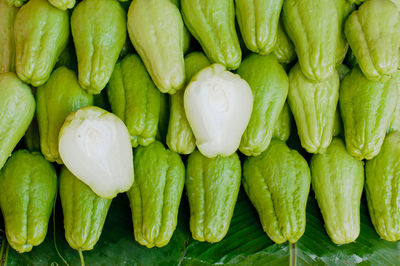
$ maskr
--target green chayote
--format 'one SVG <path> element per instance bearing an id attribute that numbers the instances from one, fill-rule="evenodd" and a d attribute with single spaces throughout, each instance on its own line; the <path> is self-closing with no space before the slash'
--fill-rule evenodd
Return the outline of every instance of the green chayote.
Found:
<path id="1" fill-rule="evenodd" d="M 396 241 L 400 240 L 400 160 L 400 132 L 392 132 L 386 136 L 385 140 L 379 153 L 374 159 L 366 162 L 366 192 L 368 207 L 372 222 L 377 232 L 381 238 L 390 241 Z"/>
<path id="2" fill-rule="evenodd" d="M 399 66 L 400 32 L 400 27 L 399 12 L 395 5 L 389 0 L 369 0 L 360 6 L 360 8 L 352 13 L 347 20 L 345 26 L 345 34 L 349 44 L 356 57 L 360 67 L 365 76 L 370 80 L 376 81 L 382 78 L 392 75 Z"/>
<path id="3" fill-rule="evenodd" d="M 149 73 L 160 92 L 173 94 L 184 86 L 185 78 L 184 55 L 184 26 L 182 18 L 178 8 L 168 0 L 134 0 L 130 6 L 128 14 L 128 29 L 130 38 L 136 50 L 141 57 Z"/>
<path id="4" fill-rule="evenodd" d="M 84 251 L 93 249 L 100 237 L 103 227 L 112 199 L 106 199 L 98 196 L 84 183 L 76 177 L 64 166 L 61 168 L 60 179 L 60 187 L 59 189 L 61 202 L 63 211 L 64 221 L 65 237 L 69 245 L 74 249 Z"/>
<path id="5" fill-rule="evenodd" d="M 344 25 L 347 18 L 354 8 L 354 5 L 350 4 L 347 0 L 332 0 L 335 2 L 338 14 L 339 31 L 338 32 L 339 36 L 338 37 L 338 41 L 336 51 L 336 65 L 341 64 L 345 57 L 347 53 L 349 44 L 348 46 L 344 32 Z"/>
<path id="6" fill-rule="evenodd" d="M 19 7 L 25 4 L 25 2 L 29 1 L 27 0 L 6 0 L 9 6 L 15 7 Z"/>
<path id="7" fill-rule="evenodd" d="M 166 143 L 171 150 L 182 154 L 189 154 L 194 151 L 196 145 L 196 141 L 191 128 L 186 117 L 183 100 L 184 96 L 184 89 L 179 91 L 175 94 L 170 96 L 170 114 L 167 137 L 166 138 Z M 204 67 L 208 66 L 210 62 L 204 54 L 200 52 L 192 52 L 185 57 L 186 84 L 190 82 L 191 78 Z"/>
<path id="8" fill-rule="evenodd" d="M 75 72 L 64 67 L 59 67 L 52 73 L 48 81 L 37 89 L 36 95 L 37 107 L 37 119 L 39 128 L 41 152 L 48 161 L 63 164 L 58 150 L 59 132 L 63 124 L 66 117 L 72 112 L 76 111 L 82 107 L 93 105 L 93 97 L 80 87 Z"/>
<path id="9" fill-rule="evenodd" d="M 188 156 L 186 175 L 186 188 L 190 209 L 190 230 L 194 239 L 199 241 L 216 242 L 220 241 L 227 233 L 230 223 L 240 187 L 241 171 L 241 165 L 238 155 L 235 153 L 227 157 L 218 156 L 211 159 L 204 156 L 197 150 Z"/>
<path id="10" fill-rule="evenodd" d="M 398 72 L 392 77 L 396 83 L 397 90 L 398 94 L 395 111 L 393 112 L 390 124 L 388 129 L 389 133 L 391 131 L 399 131 L 400 133 L 400 72 Z"/>
<path id="11" fill-rule="evenodd" d="M 117 63 L 115 67 L 107 88 L 107 92 L 111 108 L 113 112 L 125 122 L 130 134 L 132 147 L 136 147 L 139 145 L 145 146 L 150 144 L 155 141 L 158 127 L 160 108 L 160 93 L 151 79 L 143 63 L 138 55 L 129 54 L 124 59 Z"/>
<path id="12" fill-rule="evenodd" d="M 4 217 L 7 239 L 9 244 L 16 250 L 21 253 L 30 251 L 32 247 L 40 244 L 44 241 L 47 231 L 49 218 L 52 211 L 57 190 L 57 176 L 54 167 L 47 161 L 43 157 L 39 152 L 30 152 L 26 150 L 19 150 L 14 152 L 3 168 L 0 173 L 0 207 Z"/>
<path id="13" fill-rule="evenodd" d="M 229 70 L 233 70 L 239 67 L 241 60 L 241 51 L 235 27 L 235 13 L 233 0 L 209 0 L 205 1 L 197 0 L 181 0 L 181 8 L 182 16 L 188 29 L 191 33 L 199 42 L 208 58 L 214 63 L 219 63 L 223 65 Z"/>
<path id="14" fill-rule="evenodd" d="M 274 47 L 277 39 L 277 31 L 283 0 L 261 0 L 257 1 L 239 0 L 235 0 L 236 11 L 236 15 L 243 39 L 248 49 L 255 53 L 264 54 L 270 53 Z"/>
<path id="15" fill-rule="evenodd" d="M 21 81 L 18 78 L 13 72 L 0 74 L 0 104 L 1 108 L 0 115 L 0 169 L 1 169 L 17 144 L 24 135 L 33 118 L 35 110 L 35 101 L 31 89 Z"/>
<path id="16" fill-rule="evenodd" d="M 48 0 L 50 4 L 51 4 L 57 8 L 61 10 L 64 10 L 71 9 L 75 6 L 76 0 Z"/>
<path id="17" fill-rule="evenodd" d="M 340 99 L 339 101 L 345 136 L 345 140 L 347 149 L 350 154 L 360 160 L 365 159 L 370 160 L 378 154 L 384 139 L 393 113 L 395 109 L 398 95 L 397 82 L 395 78 L 390 79 L 384 82 L 380 81 L 369 81 L 363 74 L 357 65 L 350 73 L 346 75 L 342 81 L 340 88 Z"/>
<path id="18" fill-rule="evenodd" d="M 36 116 L 34 116 L 32 121 L 25 133 L 24 138 L 25 145 L 28 150 L 31 151 L 40 151 L 40 137 L 37 119 Z"/>
<path id="19" fill-rule="evenodd" d="M 289 86 L 288 101 L 296 123 L 301 144 L 309 153 L 323 153 L 330 143 L 332 138 L 336 111 L 339 94 L 339 77 L 336 70 L 326 79 L 319 82 L 313 82 L 305 77 L 297 63 L 291 70 L 289 74 Z"/>
<path id="20" fill-rule="evenodd" d="M 172 236 L 177 224 L 178 212 L 185 179 L 185 167 L 179 155 L 164 148 L 163 144 L 157 141 L 146 147 L 135 148 L 134 157 L 135 180 L 131 189 L 127 193 L 131 204 L 134 233 L 136 241 L 149 248 L 156 246 L 160 247 L 164 246 L 168 243 Z"/>
<path id="21" fill-rule="evenodd" d="M 343 126 L 339 108 L 339 103 L 336 109 L 334 121 L 333 130 L 333 136 L 338 136 L 342 134 L 343 130 Z M 338 73 L 340 81 L 351 71 L 346 65 L 342 64 L 341 64 L 337 66 L 336 69 Z"/>
<path id="22" fill-rule="evenodd" d="M 119 55 L 124 45 L 126 38 L 126 13 L 117 0 L 86 0 L 81 2 L 74 8 L 71 18 L 71 29 L 76 51 L 78 63 L 78 74 L 80 86 L 92 94 L 99 94 L 106 85 L 110 78 Z"/>
<path id="23" fill-rule="evenodd" d="M 274 132 L 272 137 L 277 138 L 283 141 L 287 141 L 290 135 L 291 131 L 292 117 L 291 112 L 287 103 L 286 101 L 281 111 L 278 119 L 276 123 L 275 124 Z"/>
<path id="24" fill-rule="evenodd" d="M 332 241 L 336 244 L 346 244 L 355 241 L 359 234 L 360 230 L 360 207 L 361 199 L 364 183 L 364 171 L 363 162 L 356 159 L 348 153 L 342 140 L 337 138 L 334 138 L 324 154 L 317 154 L 313 155 L 310 166 L 312 178 L 312 186 L 325 223 L 326 230 Z"/>
<path id="25" fill-rule="evenodd" d="M 347 66 L 343 64 L 341 64 L 337 66 L 336 69 L 338 73 L 340 81 L 352 70 Z"/>
<path id="26" fill-rule="evenodd" d="M 15 62 L 16 73 L 21 80 L 36 87 L 45 83 L 48 79 L 56 63 L 59 56 L 67 45 L 70 29 L 68 12 L 60 10 L 54 7 L 46 0 L 30 0 L 27 4 L 20 8 L 15 19 L 14 29 L 15 47 L 16 51 Z"/>
<path id="27" fill-rule="evenodd" d="M 339 13 L 337 9 L 335 1 L 329 0 L 320 0 L 316 1 L 302 0 L 285 0 L 283 6 L 283 11 L 282 16 L 286 31 L 293 42 L 295 47 L 301 69 L 307 78 L 316 81 L 321 81 L 331 76 L 334 71 L 336 60 L 337 48 L 340 36 L 339 19 Z"/>
<path id="28" fill-rule="evenodd" d="M 255 157 L 248 157 L 245 161 L 243 167 L 243 186 L 249 198 L 257 210 L 264 230 L 273 241 L 280 244 L 286 242 L 295 243 L 303 235 L 306 224 L 306 206 L 311 182 L 310 171 L 306 161 L 297 151 L 291 149 L 283 142 L 274 138 L 267 150 L 260 155 Z"/>
<path id="29" fill-rule="evenodd" d="M 248 156 L 255 156 L 260 154 L 267 149 L 273 135 L 275 127 L 287 96 L 289 87 L 289 81 L 286 72 L 278 62 L 274 55 L 263 55 L 252 54 L 242 62 L 237 72 L 250 86 L 252 91 L 254 103 L 253 104 L 253 109 L 250 120 L 242 136 L 239 149 L 244 154 Z"/>
<path id="30" fill-rule="evenodd" d="M 287 35 L 281 22 L 278 24 L 277 33 L 277 37 L 276 44 L 273 49 L 272 52 L 277 58 L 278 62 L 282 64 L 288 64 L 295 60 L 297 55 L 296 54 L 293 44 Z"/>
<path id="31" fill-rule="evenodd" d="M 16 15 L 18 11 L 18 8 L 9 5 L 6 0 L 0 0 L 0 44 L 1 42 L 0 49 L 0 73 L 2 73 L 14 71 L 15 54 L 14 35 L 14 22 Z"/>

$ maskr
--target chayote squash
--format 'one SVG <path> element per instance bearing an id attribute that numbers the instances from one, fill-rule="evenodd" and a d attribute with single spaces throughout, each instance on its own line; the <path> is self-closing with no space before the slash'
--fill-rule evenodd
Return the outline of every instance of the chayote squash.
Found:
<path id="1" fill-rule="evenodd" d="M 61 10 L 64 10 L 71 9 L 75 6 L 76 0 L 48 0 L 50 4 L 51 4 L 57 8 Z"/>
<path id="2" fill-rule="evenodd" d="M 293 44 L 287 35 L 281 22 L 278 24 L 277 33 L 277 38 L 276 43 L 271 53 L 275 55 L 279 63 L 284 64 L 289 64 L 296 59 L 296 53 Z"/>
<path id="3" fill-rule="evenodd" d="M 178 8 L 168 0 L 136 0 L 131 3 L 128 14 L 128 29 L 130 38 L 136 50 L 141 57 L 152 79 L 161 92 L 173 94 L 184 86 L 185 78 L 184 55 L 184 25 Z"/>
<path id="4" fill-rule="evenodd" d="M 381 149 L 378 155 L 373 159 L 366 162 L 366 192 L 368 207 L 372 222 L 379 236 L 384 239 L 390 241 L 396 241 L 400 240 L 400 132 L 392 132 L 387 135 L 384 141 Z"/>
<path id="5" fill-rule="evenodd" d="M 7 73 L 0 74 L 0 104 L 1 108 L 0 115 L 0 169 L 2 168 L 7 159 L 11 154 L 17 144 L 24 135 L 30 124 L 33 118 L 35 110 L 35 100 L 31 90 L 28 86 L 18 79 L 14 73 L 9 72 Z"/>
<path id="6" fill-rule="evenodd" d="M 25 145 L 28 151 L 40 151 L 40 137 L 37 119 L 36 116 L 34 116 L 32 121 L 25 133 L 24 138 Z"/>
<path id="7" fill-rule="evenodd" d="M 93 97 L 80 87 L 75 72 L 64 67 L 59 67 L 52 73 L 48 81 L 37 89 L 36 95 L 37 107 L 37 119 L 39 128 L 41 152 L 48 161 L 63 164 L 58 150 L 58 140 L 59 132 L 63 124 L 65 119 L 71 112 L 76 111 L 82 107 L 93 105 Z"/>
<path id="8" fill-rule="evenodd" d="M 25 2 L 29 1 L 27 0 L 6 0 L 9 6 L 14 7 L 19 7 L 25 4 Z"/>
<path id="9" fill-rule="evenodd" d="M 288 241 L 291 243 L 297 242 L 304 232 L 306 224 L 306 207 L 310 186 L 311 177 L 309 168 L 305 159 L 296 151 L 291 149 L 283 142 L 273 138 L 267 150 L 260 155 L 255 157 L 247 157 L 243 166 L 243 186 L 249 198 L 257 210 L 264 230 L 273 241 L 279 244 Z"/>
<path id="10" fill-rule="evenodd" d="M 272 137 L 277 138 L 283 141 L 287 141 L 290 136 L 291 131 L 292 117 L 290 109 L 287 103 L 288 102 L 285 102 L 278 119 L 275 125 Z"/>
<path id="11" fill-rule="evenodd" d="M 334 138 L 324 154 L 316 154 L 312 157 L 310 166 L 312 179 L 312 186 L 324 220 L 326 230 L 332 241 L 336 244 L 347 244 L 355 241 L 360 232 L 360 207 L 361 199 L 364 183 L 364 171 L 363 162 L 356 159 L 348 153 L 342 140 L 338 138 Z"/>
<path id="12" fill-rule="evenodd" d="M 186 175 L 186 189 L 189 202 L 190 212 L 190 230 L 194 239 L 200 241 L 217 242 L 224 238 L 228 230 L 237 198 L 240 186 L 241 172 L 241 165 L 238 155 L 235 153 L 227 157 L 220 156 L 210 159 L 204 156 L 197 150 L 188 156 Z"/>
<path id="13" fill-rule="evenodd" d="M 69 16 L 67 11 L 60 10 L 54 7 L 46 0 L 30 0 L 27 4 L 20 8 L 16 16 L 14 27 L 15 49 L 16 56 L 15 63 L 16 73 L 21 80 L 36 87 L 45 83 L 48 79 L 56 63 L 59 56 L 67 45 L 70 30 L 69 23 Z"/>
<path id="14" fill-rule="evenodd" d="M 289 86 L 289 81 L 286 72 L 278 62 L 274 55 L 261 55 L 253 54 L 244 59 L 237 72 L 251 86 L 254 101 L 253 104 L 253 109 L 250 120 L 242 136 L 239 148 L 242 153 L 248 156 L 255 156 L 260 154 L 267 149 L 272 137 L 282 109 L 284 105 L 288 92 Z"/>
<path id="15" fill-rule="evenodd" d="M 338 136 L 342 134 L 343 132 L 343 125 L 340 113 L 339 106 L 339 104 L 336 109 L 334 121 L 333 130 L 333 136 Z M 343 64 L 341 64 L 337 66 L 336 69 L 338 73 L 340 81 L 344 78 L 344 76 L 348 74 L 351 70 L 345 65 Z"/>
<path id="16" fill-rule="evenodd" d="M 356 6 L 350 3 L 346 0 L 332 0 L 336 3 L 336 7 L 338 12 L 339 33 L 337 46 L 336 53 L 336 64 L 338 65 L 342 63 L 347 53 L 348 49 L 348 45 L 344 32 L 344 28 L 345 22 L 348 17 L 355 7 Z"/>
<path id="17" fill-rule="evenodd" d="M 315 1 L 303 0 L 285 0 L 283 6 L 283 11 L 282 16 L 286 31 L 294 44 L 297 55 L 299 59 L 299 63 L 302 71 L 307 78 L 316 81 L 321 81 L 331 76 L 334 71 L 336 62 L 338 42 L 340 38 L 339 17 L 339 13 L 335 1 L 329 0 L 319 0 Z"/>
<path id="18" fill-rule="evenodd" d="M 135 181 L 131 188 L 127 193 L 130 200 L 130 204 L 132 212 L 133 225 L 135 238 L 139 243 L 149 248 L 165 246 L 170 240 L 177 225 L 178 211 L 184 185 L 185 177 L 185 167 L 180 157 L 177 153 L 165 149 L 161 142 L 156 141 L 148 146 L 135 148 L 134 157 Z"/>
<path id="19" fill-rule="evenodd" d="M 241 60 L 241 50 L 235 27 L 235 19 L 234 0 L 209 0 L 205 1 L 201 0 L 181 0 L 181 8 L 182 16 L 189 31 L 199 42 L 208 58 L 214 63 L 218 63 L 223 65 L 229 70 L 233 70 L 239 67 Z"/>
<path id="20" fill-rule="evenodd" d="M 378 154 L 386 134 L 393 113 L 395 109 L 398 96 L 397 82 L 395 78 L 390 79 L 386 81 L 369 81 L 363 74 L 357 65 L 351 72 L 344 77 L 340 87 L 340 107 L 344 130 L 346 146 L 349 153 L 356 158 L 360 160 L 365 159 L 370 160 Z"/>
<path id="21" fill-rule="evenodd" d="M 396 70 L 399 66 L 400 32 L 400 27 L 399 12 L 395 4 L 388 0 L 370 0 L 362 4 L 358 10 L 353 12 L 346 21 L 345 28 L 345 34 L 349 44 L 356 57 L 360 67 L 365 76 L 370 80 L 376 81 L 385 78 L 390 77 Z"/>
<path id="22" fill-rule="evenodd" d="M 166 138 L 166 143 L 171 150 L 182 154 L 189 154 L 194 151 L 196 144 L 194 135 L 185 114 L 184 105 L 184 89 L 170 96 L 170 115 L 168 128 L 168 132 Z M 202 69 L 210 64 L 210 62 L 202 52 L 192 52 L 185 57 L 186 84 L 188 84 L 193 76 Z"/>
<path id="23" fill-rule="evenodd" d="M 155 141 L 158 128 L 160 108 L 160 93 L 151 79 L 142 61 L 138 55 L 130 54 L 118 63 L 116 65 L 107 88 L 107 92 L 112 111 L 126 124 L 130 134 L 132 147 L 136 147 L 139 145 L 145 146 L 150 144 Z"/>
<path id="24" fill-rule="evenodd" d="M 31 251 L 32 247 L 40 244 L 44 241 L 47 231 L 49 219 L 53 208 L 57 190 L 57 176 L 54 167 L 38 152 L 30 152 L 26 150 L 19 150 L 14 152 L 3 168 L 0 173 L 0 206 L 5 223 L 6 234 L 8 242 L 14 249 L 21 253 Z"/>
<path id="25" fill-rule="evenodd" d="M 9 5 L 6 0 L 0 0 L 0 44 L 1 42 L 0 49 L 0 73 L 10 72 L 14 71 L 15 56 L 14 33 L 14 22 L 16 15 L 18 11 L 18 8 Z"/>
<path id="26" fill-rule="evenodd" d="M 63 211 L 64 221 L 65 237 L 71 248 L 82 251 L 92 250 L 100 237 L 107 214 L 112 200 L 99 197 L 85 184 L 76 177 L 64 166 L 61 168 L 60 179 L 60 187 L 59 189 L 61 202 Z"/>
<path id="27" fill-rule="evenodd" d="M 126 38 L 126 13 L 117 0 L 86 0 L 81 2 L 74 8 L 71 18 L 71 29 L 76 51 L 78 63 L 78 74 L 80 86 L 92 94 L 99 94 L 106 85 L 110 78 L 119 55 L 124 45 Z"/>
<path id="28" fill-rule="evenodd" d="M 243 39 L 248 49 L 255 53 L 264 54 L 270 53 L 274 47 L 277 39 L 277 31 L 283 0 L 261 0 L 257 1 L 239 0 L 235 0 L 236 11 L 236 15 Z"/>
<path id="29" fill-rule="evenodd" d="M 400 72 L 397 72 L 394 76 L 393 74 L 393 78 L 396 83 L 397 90 L 398 94 L 395 111 L 393 112 L 390 124 L 388 130 L 389 131 L 399 131 L 400 133 Z"/>
<path id="30" fill-rule="evenodd" d="M 301 144 L 309 153 L 323 153 L 330 143 L 333 135 L 335 116 L 339 94 L 339 77 L 336 70 L 326 79 L 319 82 L 313 82 L 305 77 L 297 63 L 291 70 L 289 74 L 289 86 L 288 101 L 296 123 Z"/>

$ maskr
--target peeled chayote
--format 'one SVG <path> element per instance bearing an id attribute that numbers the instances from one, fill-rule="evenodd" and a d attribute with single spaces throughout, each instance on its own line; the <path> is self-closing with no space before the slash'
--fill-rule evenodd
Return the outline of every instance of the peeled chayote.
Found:
<path id="1" fill-rule="evenodd" d="M 151 79 L 142 61 L 138 55 L 130 54 L 116 64 L 107 88 L 108 97 L 112 111 L 126 124 L 130 134 L 132 147 L 136 147 L 139 145 L 145 146 L 150 144 L 155 141 L 158 127 L 160 108 L 160 93 Z"/>
<path id="2" fill-rule="evenodd" d="M 99 94 L 106 85 L 110 78 L 119 55 L 124 45 L 126 38 L 126 13 L 117 0 L 86 0 L 81 2 L 74 8 L 71 18 L 71 29 L 76 51 L 78 63 L 78 74 L 80 86 L 92 94 Z"/>
<path id="3" fill-rule="evenodd" d="M 16 15 L 18 11 L 18 8 L 9 5 L 6 0 L 0 0 L 0 61 L 0 73 L 2 73 L 14 71 L 15 56 L 14 33 L 14 22 Z"/>
<path id="4" fill-rule="evenodd" d="M 27 4 L 20 8 L 16 16 L 14 27 L 15 49 L 16 56 L 15 59 L 15 66 L 18 77 L 23 81 L 37 87 L 45 83 L 48 79 L 56 63 L 59 56 L 66 46 L 68 41 L 70 29 L 69 24 L 69 16 L 67 11 L 60 10 L 51 5 L 47 0 L 30 0 Z"/>
<path id="5" fill-rule="evenodd" d="M 317 154 L 313 155 L 310 166 L 312 178 L 312 186 L 325 223 L 326 230 L 332 241 L 336 244 L 346 244 L 355 241 L 360 232 L 360 207 L 361 199 L 364 183 L 364 171 L 363 162 L 356 159 L 348 153 L 342 140 L 337 138 L 334 138 L 324 154 Z"/>
<path id="6" fill-rule="evenodd" d="M 296 151 L 291 149 L 282 141 L 273 138 L 267 150 L 258 156 L 252 157 L 247 157 L 243 166 L 243 186 L 249 198 L 257 210 L 264 230 L 273 241 L 280 244 L 289 241 L 291 244 L 297 242 L 304 232 L 306 224 L 306 207 L 310 186 L 311 177 L 309 168 L 305 159 Z"/>
<path id="7" fill-rule="evenodd" d="M 50 215 L 52 211 L 57 190 L 57 176 L 54 167 L 38 152 L 30 152 L 26 150 L 19 150 L 14 152 L 3 168 L 0 173 L 0 206 L 5 223 L 6 234 L 8 242 L 14 249 L 21 253 L 31 251 L 32 247 L 40 244 L 44 241 L 47 231 Z"/>
<path id="8" fill-rule="evenodd" d="M 242 78 L 248 82 L 252 91 L 254 101 L 253 104 L 253 109 L 250 120 L 242 136 L 239 148 L 242 153 L 248 156 L 254 156 L 258 155 L 267 149 L 272 137 L 282 109 L 288 93 L 289 85 L 289 81 L 286 72 L 278 62 L 274 55 L 261 55 L 253 54 L 244 59 L 237 72 Z"/>
<path id="9" fill-rule="evenodd" d="M 386 130 L 388 129 L 392 115 L 395 109 L 398 96 L 398 91 L 396 78 L 392 78 L 386 81 L 369 81 L 363 74 L 357 65 L 352 71 L 343 78 L 340 88 L 340 107 L 344 130 L 346 146 L 349 153 L 353 156 L 360 160 L 365 159 L 370 160 L 378 154 L 386 134 Z"/>

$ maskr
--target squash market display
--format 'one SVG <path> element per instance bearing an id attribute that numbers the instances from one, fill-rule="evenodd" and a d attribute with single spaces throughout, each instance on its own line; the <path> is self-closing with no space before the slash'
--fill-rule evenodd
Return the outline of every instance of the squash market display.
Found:
<path id="1" fill-rule="evenodd" d="M 29 252 L 44 242 L 56 201 L 61 201 L 65 239 L 71 248 L 77 250 L 84 264 L 82 251 L 95 250 L 113 200 L 119 193 L 127 193 L 130 204 L 133 229 L 130 240 L 154 250 L 168 245 L 177 229 L 181 205 L 187 205 L 190 211 L 186 218 L 193 241 L 216 243 L 226 238 L 238 198 L 245 194 L 257 212 L 260 225 L 272 242 L 294 244 L 302 238 L 307 226 L 307 204 L 309 197 L 316 198 L 327 235 L 334 244 L 343 245 L 355 242 L 360 234 L 360 213 L 364 192 L 372 225 L 381 239 L 393 242 L 400 241 L 400 0 L 177 0 L 0 0 L 0 208 L 7 244 L 19 253 Z M 0 245 L 0 265 L 2 265 L 2 249 Z"/>

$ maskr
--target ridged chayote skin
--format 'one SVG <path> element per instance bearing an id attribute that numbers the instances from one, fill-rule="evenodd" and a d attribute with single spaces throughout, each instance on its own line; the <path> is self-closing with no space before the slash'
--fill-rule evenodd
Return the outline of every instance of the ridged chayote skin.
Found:
<path id="1" fill-rule="evenodd" d="M 7 73 L 0 74 L 0 104 L 1 108 L 0 115 L 0 169 L 1 169 L 17 144 L 24 135 L 32 120 L 35 110 L 35 101 L 31 89 L 21 81 L 18 78 L 14 73 L 9 72 Z"/>
<path id="2" fill-rule="evenodd" d="M 44 241 L 47 231 L 50 215 L 52 211 L 57 190 L 57 176 L 54 167 L 38 152 L 30 152 L 26 150 L 17 150 L 9 159 L 0 173 L 0 206 L 4 217 L 7 239 L 9 244 L 16 250 L 21 253 L 30 251 L 32 247 L 40 244 Z"/>
<path id="3" fill-rule="evenodd" d="M 235 27 L 235 13 L 233 0 L 209 0 L 205 1 L 199 0 L 181 0 L 181 10 L 183 18 L 188 29 L 191 33 L 199 42 L 208 58 L 214 63 L 219 63 L 223 65 L 229 70 L 233 70 L 239 67 L 241 60 L 241 50 Z"/>
<path id="4" fill-rule="evenodd" d="M 326 230 L 332 241 L 336 244 L 345 244 L 350 243 L 356 240 L 360 232 L 360 207 L 361 199 L 364 183 L 364 169 L 363 162 L 356 159 L 347 152 L 343 141 L 338 138 L 334 138 L 324 154 L 319 154 L 313 155 L 310 166 L 312 178 L 312 186 L 325 223 Z"/>
<path id="5" fill-rule="evenodd" d="M 306 205 L 311 183 L 310 171 L 306 161 L 297 151 L 291 149 L 283 142 L 274 138 L 267 150 L 260 155 L 255 157 L 248 157 L 243 166 L 243 186 L 249 198 L 257 210 L 264 230 L 273 241 L 280 244 L 289 241 L 291 244 L 297 242 L 303 234 L 306 226 Z"/>
<path id="6" fill-rule="evenodd" d="M 339 101 L 345 136 L 346 148 L 351 155 L 360 160 L 365 159 L 370 160 L 378 154 L 386 134 L 393 113 L 395 109 L 398 96 L 396 80 L 395 77 L 384 82 L 378 81 L 369 81 L 363 74 L 357 65 L 349 74 L 345 76 L 341 83 L 340 90 L 340 99 Z"/>
<path id="7" fill-rule="evenodd" d="M 124 45 L 126 38 L 126 13 L 117 0 L 86 0 L 81 2 L 74 8 L 71 18 L 71 29 L 75 46 L 78 63 L 78 72 L 79 82 L 82 87 L 92 94 L 99 94 L 106 85 L 110 78 L 119 55 Z"/>
<path id="8" fill-rule="evenodd" d="M 371 80 L 376 81 L 391 75 L 395 72 L 399 65 L 400 31 L 400 26 L 399 13 L 397 7 L 389 0 L 369 0 L 360 6 L 360 8 L 352 13 L 347 20 L 345 26 L 345 34 L 349 44 L 356 57 L 360 67 L 365 76 Z"/>
<path id="9" fill-rule="evenodd" d="M 6 0 L 9 6 L 15 7 L 19 7 L 25 4 L 26 1 L 29 1 L 27 0 Z"/>
<path id="10" fill-rule="evenodd" d="M 142 61 L 138 55 L 130 54 L 116 64 L 114 70 L 107 88 L 108 97 L 112 111 L 125 123 L 131 136 L 131 142 L 133 148 L 139 145 L 146 146 L 154 142 L 157 133 L 158 127 L 160 108 L 160 93 L 151 79 Z"/>
<path id="11" fill-rule="evenodd" d="M 70 28 L 69 23 L 69 16 L 67 11 L 60 10 L 51 5 L 47 0 L 30 0 L 27 4 L 20 8 L 15 19 L 14 32 L 16 55 L 15 67 L 18 77 L 23 81 L 36 87 L 45 83 L 48 79 L 56 63 L 59 56 L 66 46 L 68 41 Z"/>
<path id="12" fill-rule="evenodd" d="M 128 14 L 128 29 L 130 38 L 136 50 L 141 57 L 149 73 L 160 92 L 173 94 L 184 86 L 185 78 L 184 55 L 184 26 L 182 18 L 178 8 L 168 0 L 136 0 L 131 3 Z"/>
<path id="13" fill-rule="evenodd" d="M 336 111 L 339 94 L 339 76 L 335 69 L 328 78 L 319 82 L 313 82 L 305 77 L 297 63 L 291 70 L 289 74 L 289 88 L 288 101 L 296 123 L 301 144 L 309 153 L 323 153 L 330 143 L 332 138 Z"/>
<path id="14" fill-rule="evenodd" d="M 76 0 L 48 0 L 50 4 L 51 4 L 61 10 L 64 10 L 71 9 L 75 6 Z"/>
<path id="15" fill-rule="evenodd" d="M 60 179 L 60 187 L 59 189 L 61 202 L 63 211 L 64 221 L 65 237 L 71 248 L 83 251 L 88 250 L 92 250 L 99 239 L 102 232 L 103 227 L 112 199 L 106 199 L 98 196 L 85 184 L 76 177 L 64 166 L 61 168 Z"/>
<path id="16" fill-rule="evenodd" d="M 224 238 L 228 230 L 237 198 L 240 186 L 241 172 L 241 165 L 238 155 L 235 153 L 227 157 L 218 156 L 211 159 L 204 156 L 197 150 L 188 157 L 186 176 L 186 188 L 190 209 L 190 230 L 194 239 L 200 241 L 217 242 Z"/>
<path id="17" fill-rule="evenodd" d="M 171 150 L 182 154 L 189 154 L 193 152 L 196 146 L 196 141 L 191 128 L 185 114 L 183 99 L 184 97 L 184 88 L 173 95 L 170 96 L 170 113 L 168 131 L 166 138 L 166 143 Z M 190 82 L 191 78 L 203 68 L 211 64 L 210 62 L 202 52 L 192 52 L 185 57 L 186 85 Z"/>
<path id="18" fill-rule="evenodd" d="M 135 239 L 141 244 L 149 248 L 165 246 L 170 240 L 176 227 L 179 207 L 185 180 L 185 168 L 180 156 L 176 153 L 165 149 L 162 143 L 157 141 L 146 147 L 135 148 L 134 157 L 135 180 L 132 187 L 127 193 L 130 201 Z"/>
<path id="19" fill-rule="evenodd" d="M 275 45 L 277 38 L 277 31 L 283 0 L 260 0 L 256 1 L 240 0 L 235 0 L 236 11 L 236 15 L 242 36 L 247 48 L 254 53 L 267 54 L 271 52 Z"/>
<path id="20" fill-rule="evenodd" d="M 297 55 L 296 56 L 295 50 L 293 44 L 287 35 L 281 22 L 278 24 L 277 33 L 277 37 L 276 44 L 273 49 L 271 53 L 275 55 L 279 63 L 284 64 L 288 64 L 295 60 Z"/>
<path id="21" fill-rule="evenodd" d="M 399 131 L 400 133 L 400 84 L 399 82 L 397 88 L 398 86 L 398 97 L 395 110 L 393 113 L 389 127 L 388 131 Z"/>
<path id="22" fill-rule="evenodd" d="M 1 42 L 0 49 L 0 73 L 10 72 L 14 71 L 15 56 L 14 33 L 13 28 L 14 30 L 14 23 L 15 17 L 18 11 L 18 8 L 9 5 L 6 0 L 0 0 L 0 44 Z"/>
<path id="23" fill-rule="evenodd" d="M 287 141 L 290 136 L 291 131 L 292 117 L 290 109 L 287 103 L 288 102 L 285 102 L 278 119 L 275 125 L 272 138 L 276 138 L 279 139 L 283 141 Z"/>
<path id="24" fill-rule="evenodd" d="M 366 192 L 368 207 L 372 222 L 377 232 L 381 238 L 390 241 L 396 241 L 400 240 L 400 132 L 393 132 L 388 134 L 378 155 L 370 161 L 366 161 Z"/>
<path id="25" fill-rule="evenodd" d="M 267 149 L 273 135 L 275 127 L 287 96 L 289 87 L 289 81 L 286 72 L 278 62 L 274 55 L 262 55 L 252 54 L 243 60 L 237 72 L 250 86 L 252 91 L 254 101 L 253 105 L 253 109 L 250 120 L 242 136 L 239 149 L 244 154 L 248 156 L 255 156 L 260 154 Z"/>
<path id="26" fill-rule="evenodd" d="M 349 15 L 354 9 L 355 5 L 351 4 L 346 0 L 333 0 L 336 4 L 336 6 L 338 13 L 339 32 L 338 41 L 336 52 L 336 64 L 338 65 L 342 63 L 347 53 L 348 49 L 348 45 L 344 32 L 344 26 L 345 22 Z"/>
<path id="27" fill-rule="evenodd" d="M 64 67 L 59 67 L 52 73 L 48 81 L 37 89 L 36 95 L 37 107 L 37 118 L 39 127 L 41 152 L 48 161 L 63 164 L 58 150 L 58 141 L 59 132 L 63 124 L 66 117 L 72 112 L 76 111 L 82 107 L 93 105 L 93 97 L 80 87 L 75 72 Z"/>

